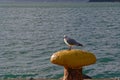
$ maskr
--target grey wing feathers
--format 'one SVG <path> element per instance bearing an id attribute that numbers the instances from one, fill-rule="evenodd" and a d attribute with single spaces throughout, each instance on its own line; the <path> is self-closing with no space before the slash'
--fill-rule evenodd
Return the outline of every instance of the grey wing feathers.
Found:
<path id="1" fill-rule="evenodd" d="M 67 42 L 71 45 L 77 45 L 79 46 L 82 45 L 73 39 L 69 38 L 68 40 L 67 38 Z"/>

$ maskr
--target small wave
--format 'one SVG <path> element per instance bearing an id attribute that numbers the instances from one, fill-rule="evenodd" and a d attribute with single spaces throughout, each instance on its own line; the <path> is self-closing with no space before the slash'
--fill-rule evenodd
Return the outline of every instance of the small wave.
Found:
<path id="1" fill-rule="evenodd" d="M 16 78 L 25 78 L 34 77 L 39 74 L 6 74 L 4 75 L 0 75 L 1 80 L 3 77 L 3 79 Z"/>

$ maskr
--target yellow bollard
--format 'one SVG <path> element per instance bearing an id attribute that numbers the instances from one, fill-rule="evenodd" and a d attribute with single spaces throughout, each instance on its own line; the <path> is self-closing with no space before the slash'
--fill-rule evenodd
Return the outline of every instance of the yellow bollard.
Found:
<path id="1" fill-rule="evenodd" d="M 52 55 L 50 61 L 54 64 L 61 65 L 59 66 L 64 66 L 64 75 L 63 80 L 83 80 L 82 75 L 82 68 L 83 66 L 87 66 L 95 63 L 96 62 L 96 58 L 94 54 L 90 52 L 81 50 L 74 49 L 72 50 L 62 50 L 57 52 Z"/>

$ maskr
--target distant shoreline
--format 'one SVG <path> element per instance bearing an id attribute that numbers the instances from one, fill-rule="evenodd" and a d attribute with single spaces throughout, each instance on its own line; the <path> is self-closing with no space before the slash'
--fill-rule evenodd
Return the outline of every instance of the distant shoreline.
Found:
<path id="1" fill-rule="evenodd" d="M 119 0 L 89 0 L 89 2 L 120 2 Z"/>

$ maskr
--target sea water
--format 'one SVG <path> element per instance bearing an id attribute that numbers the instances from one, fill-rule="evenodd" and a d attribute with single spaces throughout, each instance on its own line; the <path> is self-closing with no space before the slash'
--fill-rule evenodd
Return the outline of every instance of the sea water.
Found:
<path id="1" fill-rule="evenodd" d="M 120 3 L 26 3 L 0 3 L 0 78 L 19 78 L 17 77 L 26 78 L 32 77 L 37 78 L 57 78 L 57 79 L 63 76 L 63 67 L 61 66 L 55 65 L 50 62 L 50 58 L 53 53 L 60 50 L 68 49 L 68 47 L 63 41 L 63 35 L 67 35 L 75 39 L 84 45 L 84 47 L 73 47 L 73 48 L 85 50 L 92 52 L 93 52 L 97 59 L 96 63 L 90 66 L 84 67 L 83 72 L 88 75 L 94 78 L 103 78 L 120 77 Z"/>

